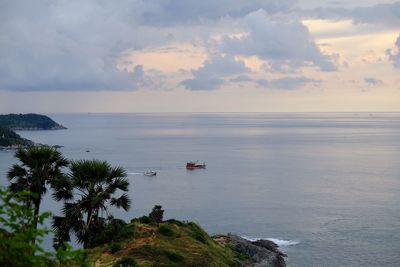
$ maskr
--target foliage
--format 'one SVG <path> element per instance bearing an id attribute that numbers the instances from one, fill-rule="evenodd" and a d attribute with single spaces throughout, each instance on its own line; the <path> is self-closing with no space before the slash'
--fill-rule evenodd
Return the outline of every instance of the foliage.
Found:
<path id="1" fill-rule="evenodd" d="M 136 220 L 140 222 L 141 223 L 146 224 L 150 224 L 154 222 L 149 216 L 143 216 L 136 219 L 133 219 L 133 221 L 137 221 Z"/>
<path id="2" fill-rule="evenodd" d="M 34 207 L 33 222 L 34 229 L 37 225 L 40 206 L 42 198 L 46 193 L 48 184 L 53 185 L 56 179 L 60 179 L 63 175 L 62 170 L 63 167 L 67 166 L 68 162 L 56 148 L 46 147 L 31 147 L 26 149 L 20 149 L 16 151 L 15 156 L 20 162 L 20 164 L 14 164 L 10 169 L 7 175 L 10 182 L 9 189 L 14 193 L 25 191 L 31 192 L 33 194 L 26 195 L 24 201 L 27 207 Z"/>
<path id="3" fill-rule="evenodd" d="M 87 256 L 85 251 L 82 249 L 74 250 L 73 247 L 68 244 L 64 244 L 63 248 L 61 248 L 57 249 L 55 256 L 56 260 L 52 262 L 54 262 L 54 267 L 65 267 L 70 266 L 77 267 L 75 266 L 87 267 L 88 265 L 86 260 Z"/>
<path id="4" fill-rule="evenodd" d="M 170 219 L 166 221 L 166 222 L 177 225 L 178 226 L 185 226 L 185 223 L 181 221 L 174 219 Z"/>
<path id="5" fill-rule="evenodd" d="M 158 230 L 159 233 L 165 236 L 172 237 L 176 235 L 176 234 L 172 228 L 168 225 L 161 225 Z"/>
<path id="6" fill-rule="evenodd" d="M 109 247 L 110 247 L 110 252 L 113 254 L 121 250 L 122 249 L 122 245 L 119 243 L 111 243 Z"/>
<path id="7" fill-rule="evenodd" d="M 90 160 L 73 161 L 70 167 L 71 173 L 54 186 L 56 192 L 55 196 L 57 200 L 64 200 L 63 216 L 57 216 L 53 217 L 53 227 L 56 232 L 55 247 L 59 247 L 63 242 L 70 241 L 70 233 L 73 232 L 76 236 L 79 243 L 82 243 L 84 248 L 92 247 L 100 243 L 97 239 L 98 235 L 106 228 L 107 221 L 98 215 L 104 213 L 109 214 L 108 210 L 108 206 L 114 206 L 125 210 L 129 210 L 131 201 L 127 194 L 123 193 L 118 197 L 114 196 L 120 191 L 128 192 L 129 182 L 126 178 L 126 173 L 124 169 L 120 167 L 111 167 L 106 161 Z"/>
<path id="8" fill-rule="evenodd" d="M 33 144 L 33 142 L 29 140 L 23 138 L 12 130 L 6 128 L 0 127 L 0 147 L 19 146 L 32 146 Z"/>
<path id="9" fill-rule="evenodd" d="M 184 261 L 185 257 L 180 254 L 173 251 L 165 251 L 165 253 L 169 260 L 173 262 L 180 262 Z"/>
<path id="10" fill-rule="evenodd" d="M 155 259 L 157 263 L 168 262 L 174 262 L 172 263 L 180 262 L 184 261 L 184 257 L 180 254 L 172 250 L 166 248 L 162 248 L 158 247 L 147 244 L 142 246 L 141 246 L 136 249 L 133 251 L 133 255 L 149 258 Z"/>
<path id="11" fill-rule="evenodd" d="M 191 236 L 198 241 L 203 242 L 201 243 L 206 243 L 207 241 L 207 236 L 208 236 L 206 232 L 197 225 L 197 224 L 191 222 L 187 225 L 190 226 L 192 231 Z"/>
<path id="12" fill-rule="evenodd" d="M 110 262 L 114 262 L 118 260 L 121 255 L 129 255 L 136 259 L 141 266 L 188 266 L 240 266 L 240 261 L 236 252 L 229 247 L 220 243 L 215 242 L 210 236 L 195 223 L 181 222 L 174 220 L 170 222 L 163 222 L 158 226 L 154 224 L 142 224 L 137 220 L 133 220 L 135 227 L 135 239 L 129 240 L 125 240 L 123 248 L 116 254 L 110 254 L 109 247 L 98 247 L 88 250 L 89 258 L 93 264 L 98 260 L 105 265 Z M 171 237 L 161 233 L 164 227 L 173 231 L 175 234 Z M 206 242 L 202 242 L 195 238 L 196 234 L 202 236 Z"/>
<path id="13" fill-rule="evenodd" d="M 134 225 L 129 225 L 125 222 L 123 220 L 110 217 L 104 223 L 101 227 L 101 229 L 98 229 L 97 234 L 90 241 L 91 247 L 101 245 L 107 243 L 123 241 L 123 240 L 134 237 Z M 98 221 L 103 221 L 102 219 Z"/>
<path id="14" fill-rule="evenodd" d="M 5 128 L 22 130 L 20 129 L 41 129 L 45 130 L 54 129 L 60 129 L 65 128 L 54 121 L 50 118 L 44 115 L 34 114 L 16 114 L 0 115 L 0 126 Z"/>
<path id="15" fill-rule="evenodd" d="M 60 266 L 79 265 L 84 266 L 84 256 L 83 252 L 79 250 L 75 251 L 69 246 L 64 250 L 59 250 L 55 253 L 47 252 L 40 246 L 45 235 L 50 232 L 46 229 L 33 227 L 34 217 L 34 209 L 24 204 L 23 200 L 33 195 L 31 193 L 25 192 L 13 193 L 0 186 L 0 266 L 13 266 L 17 267 L 30 266 Z M 49 212 L 38 215 L 38 223 L 43 224 L 44 220 L 50 216 Z M 36 239 L 36 243 L 31 241 Z"/>
<path id="16" fill-rule="evenodd" d="M 123 258 L 117 261 L 113 266 L 114 267 L 133 267 L 138 266 L 136 260 L 130 257 L 123 257 Z"/>
<path id="17" fill-rule="evenodd" d="M 153 221 L 159 224 L 160 223 L 164 220 L 163 219 L 164 210 L 162 210 L 162 206 L 160 205 L 155 205 L 152 210 L 149 216 Z"/>

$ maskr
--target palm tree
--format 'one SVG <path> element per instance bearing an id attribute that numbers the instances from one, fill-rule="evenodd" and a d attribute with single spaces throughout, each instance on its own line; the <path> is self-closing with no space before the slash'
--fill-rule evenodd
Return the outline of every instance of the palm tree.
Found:
<path id="1" fill-rule="evenodd" d="M 63 175 L 62 168 L 68 166 L 68 160 L 62 156 L 61 152 L 54 148 L 46 146 L 39 147 L 32 147 L 24 149 L 20 149 L 16 151 L 15 156 L 20 162 L 20 164 L 14 164 L 10 169 L 7 176 L 10 182 L 9 189 L 13 192 L 19 192 L 26 191 L 30 192 L 29 196 L 25 201 L 28 206 L 34 208 L 34 215 L 33 226 L 35 230 L 37 228 L 39 211 L 42 198 L 47 193 L 47 185 L 52 185 L 54 181 L 62 177 Z"/>
<path id="2" fill-rule="evenodd" d="M 131 201 L 127 194 L 123 193 L 118 197 L 115 196 L 118 190 L 127 192 L 130 184 L 126 178 L 126 173 L 124 169 L 120 167 L 113 167 L 105 161 L 93 160 L 72 161 L 70 168 L 71 171 L 67 178 L 60 179 L 56 182 L 54 197 L 58 200 L 64 200 L 63 216 L 57 216 L 53 217 L 53 226 L 56 232 L 55 247 L 60 246 L 64 242 L 70 240 L 70 232 L 75 233 L 79 243 L 82 243 L 84 248 L 92 247 L 92 241 L 105 224 L 105 220 L 102 215 L 110 215 L 107 207 L 112 206 L 129 210 Z"/>

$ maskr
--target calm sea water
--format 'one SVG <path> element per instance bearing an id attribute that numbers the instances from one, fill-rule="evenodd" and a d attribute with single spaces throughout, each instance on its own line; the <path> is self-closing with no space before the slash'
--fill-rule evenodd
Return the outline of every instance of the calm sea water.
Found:
<path id="1" fill-rule="evenodd" d="M 57 131 L 20 131 L 22 136 L 41 143 L 63 145 L 62 152 L 70 159 L 98 158 L 120 165 L 127 169 L 131 183 L 129 193 L 134 201 L 130 212 L 113 211 L 115 216 L 127 219 L 149 213 L 154 204 L 160 204 L 166 209 L 166 217 L 196 221 L 211 233 L 233 232 L 251 238 L 274 238 L 279 240 L 288 256 L 288 266 L 400 266 L 400 114 L 332 114 L 310 114 L 106 114 L 50 115 L 57 121 L 70 129 Z M 6 184 L 5 173 L 14 161 L 12 152 L 1 151 L 0 156 L 0 175 L 2 183 Z M 185 163 L 191 160 L 206 161 L 208 165 L 206 170 L 186 171 Z M 42 208 L 57 213 L 60 206 L 47 196 Z M 149 169 L 158 170 L 157 177 L 145 177 L 141 173 Z"/>

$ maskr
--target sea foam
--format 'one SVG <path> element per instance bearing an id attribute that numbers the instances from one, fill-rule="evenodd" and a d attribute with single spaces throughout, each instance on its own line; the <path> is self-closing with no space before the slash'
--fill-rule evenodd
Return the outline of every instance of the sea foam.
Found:
<path id="1" fill-rule="evenodd" d="M 275 243 L 279 246 L 281 247 L 295 245 L 300 243 L 299 241 L 291 240 L 286 240 L 274 238 L 257 238 L 245 236 L 243 236 L 241 237 L 252 242 L 260 240 L 267 240 L 271 241 Z"/>

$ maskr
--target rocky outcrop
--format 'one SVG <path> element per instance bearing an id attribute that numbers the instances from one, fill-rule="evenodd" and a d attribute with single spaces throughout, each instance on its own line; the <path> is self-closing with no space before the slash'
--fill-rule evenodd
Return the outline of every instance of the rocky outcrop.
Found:
<path id="1" fill-rule="evenodd" d="M 267 240 L 250 241 L 236 235 L 228 234 L 229 235 L 217 237 L 216 241 L 220 243 L 222 239 L 224 243 L 230 245 L 234 249 L 242 254 L 248 256 L 248 260 L 244 261 L 241 266 L 262 267 L 286 267 L 285 259 L 283 258 L 287 256 L 278 249 L 278 245 L 271 241 Z"/>

